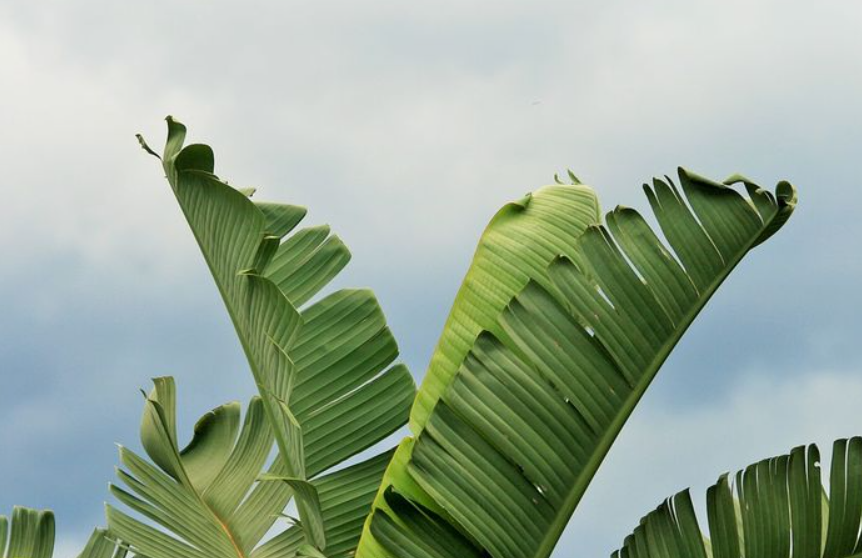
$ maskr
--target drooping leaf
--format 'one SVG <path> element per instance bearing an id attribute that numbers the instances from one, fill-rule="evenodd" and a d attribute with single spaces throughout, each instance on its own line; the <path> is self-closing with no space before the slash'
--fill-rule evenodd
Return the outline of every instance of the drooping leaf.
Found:
<path id="1" fill-rule="evenodd" d="M 481 296 L 473 294 L 469 311 L 494 323 L 476 330 L 448 331 L 461 325 L 455 317 L 464 301 L 459 296 L 441 340 L 454 335 L 463 341 L 442 374 L 438 372 L 439 353 L 448 349 L 442 340 L 430 367 L 437 380 L 424 382 L 412 412 L 415 440 L 402 445 L 389 468 L 360 542 L 358 557 L 452 557 L 465 554 L 442 538 L 424 536 L 446 525 L 477 553 L 502 558 L 547 558 L 619 431 L 674 346 L 721 283 L 748 252 L 777 231 L 795 207 L 797 197 L 791 185 L 782 181 L 774 195 L 737 176 L 722 185 L 680 169 L 681 192 L 670 180 L 656 180 L 644 190 L 668 244 L 662 242 L 636 210 L 620 207 L 607 215 L 605 225 L 549 227 L 544 216 L 542 238 L 566 238 L 561 247 L 543 252 L 513 297 L 502 304 L 483 304 Z M 576 187 L 582 215 L 590 215 L 596 205 L 586 186 Z M 482 256 L 489 237 L 486 231 L 471 270 L 489 265 Z M 495 286 L 487 282 L 472 282 L 469 273 L 463 289 L 472 292 Z M 528 251 L 519 259 L 520 247 L 503 260 L 513 266 L 537 253 Z M 751 198 L 743 198 L 729 183 L 743 181 Z M 391 492 L 414 505 L 393 508 Z M 569 217 L 574 210 L 557 204 L 557 211 Z M 421 538 L 426 546 L 410 545 Z"/>
<path id="2" fill-rule="evenodd" d="M 612 554 L 612 558 L 738 558 L 744 556 L 763 558 L 852 558 L 862 553 L 862 437 L 836 440 L 833 447 L 828 496 L 821 480 L 819 451 L 815 445 L 794 448 L 789 454 L 762 460 L 737 472 L 732 484 L 725 473 L 706 492 L 708 532 L 701 532 L 689 491 L 685 490 L 667 499 L 655 510 L 644 517 L 620 549 Z"/>

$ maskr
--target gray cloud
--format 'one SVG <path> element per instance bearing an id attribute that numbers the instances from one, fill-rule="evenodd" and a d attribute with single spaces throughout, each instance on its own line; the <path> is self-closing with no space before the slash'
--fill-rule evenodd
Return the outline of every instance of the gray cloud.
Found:
<path id="1" fill-rule="evenodd" d="M 749 376 L 808 382 L 814 370 L 859 370 L 857 289 L 862 272 L 857 255 L 862 229 L 854 208 L 862 94 L 860 6 L 847 2 L 821 2 L 817 6 L 768 1 L 713 4 L 672 1 L 650 3 L 478 2 L 246 2 L 26 2 L 13 0 L 0 6 L 0 161 L 4 199 L 0 207 L 0 247 L 6 262 L 0 275 L 0 370 L 0 421 L 16 425 L 0 434 L 0 509 L 16 503 L 57 508 L 64 541 L 81 540 L 99 518 L 116 455 L 112 443 L 136 438 L 140 395 L 151 375 L 178 375 L 187 427 L 194 417 L 223 400 L 247 398 L 252 388 L 215 290 L 154 160 L 140 152 L 132 135 L 141 130 L 155 146 L 163 136 L 162 116 L 172 112 L 189 123 L 193 137 L 216 148 L 218 171 L 233 183 L 258 186 L 262 197 L 309 205 L 311 222 L 330 222 L 351 247 L 355 260 L 338 284 L 374 286 L 412 369 L 420 377 L 481 229 L 500 204 L 539 186 L 568 166 L 598 188 L 607 209 L 618 203 L 646 208 L 637 185 L 651 175 L 671 172 L 679 163 L 716 177 L 740 170 L 768 184 L 786 176 L 801 187 L 801 207 L 788 228 L 739 267 L 672 357 L 643 408 L 683 418 L 713 399 L 712 428 L 733 411 L 733 393 Z M 618 535 L 669 490 L 644 482 L 624 494 L 646 504 L 630 511 L 631 523 L 592 529 Z M 578 518 L 558 554 L 583 549 Z M 684 480 L 685 467 L 662 461 L 667 478 Z M 742 466 L 750 455 L 739 448 L 728 458 Z M 600 475 L 627 474 L 611 464 Z M 705 464 L 690 467 L 710 476 L 715 472 Z M 596 522 L 615 520 L 596 511 Z"/>

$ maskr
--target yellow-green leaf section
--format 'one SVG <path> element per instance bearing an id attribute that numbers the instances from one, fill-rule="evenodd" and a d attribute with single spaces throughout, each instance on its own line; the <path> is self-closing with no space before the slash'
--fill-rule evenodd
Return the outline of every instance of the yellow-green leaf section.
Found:
<path id="1" fill-rule="evenodd" d="M 559 254 L 575 259 L 575 241 L 587 227 L 600 221 L 599 203 L 592 189 L 580 184 L 564 185 L 558 184 L 544 187 L 504 206 L 492 219 L 483 233 L 466 276 L 458 292 L 411 411 L 410 426 L 414 434 L 420 433 L 433 407 L 450 381 L 481 331 L 487 330 L 503 336 L 497 322 L 500 314 L 508 302 L 531 280 L 548 286 L 547 266 Z"/>

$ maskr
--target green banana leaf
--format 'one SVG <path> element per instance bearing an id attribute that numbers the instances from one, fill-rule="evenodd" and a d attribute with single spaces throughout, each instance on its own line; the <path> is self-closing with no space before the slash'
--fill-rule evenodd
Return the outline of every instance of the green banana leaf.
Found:
<path id="1" fill-rule="evenodd" d="M 261 411 L 280 455 L 261 478 L 229 518 L 216 514 L 222 531 L 205 542 L 219 546 L 198 548 L 205 541 L 187 532 L 180 547 L 175 538 L 149 531 L 148 526 L 109 506 L 109 527 L 138 551 L 152 558 L 174 558 L 178 548 L 192 555 L 211 552 L 216 548 L 246 556 L 253 552 L 290 500 L 295 495 L 302 529 L 311 548 L 321 552 L 328 548 L 324 504 L 312 479 L 383 439 L 405 423 L 415 391 L 412 377 L 404 365 L 394 363 L 399 351 L 373 293 L 367 290 L 340 290 L 323 297 L 316 296 L 348 262 L 351 255 L 342 242 L 325 227 L 296 228 L 307 212 L 299 206 L 251 201 L 252 189 L 234 190 L 214 174 L 214 156 L 209 146 L 194 144 L 184 147 L 186 128 L 168 116 L 168 137 L 161 161 L 171 187 L 204 256 L 236 330 L 261 397 L 250 406 Z M 150 398 L 151 444 L 145 449 L 161 471 L 205 502 L 204 489 L 216 474 L 217 466 L 183 460 L 175 438 L 171 439 L 172 417 L 158 415 L 169 407 L 159 394 L 158 383 L 155 396 Z M 229 434 L 237 427 L 221 424 L 219 441 L 212 444 L 230 452 Z M 148 502 L 158 508 L 172 505 L 166 500 Z M 158 511 L 135 509 L 151 519 Z M 236 424 L 239 410 L 226 412 Z M 184 452 L 194 454 L 195 440 Z M 146 151 L 156 154 L 139 138 Z"/>
<path id="2" fill-rule="evenodd" d="M 816 445 L 794 448 L 789 454 L 762 460 L 736 473 L 732 484 L 727 474 L 721 475 L 716 483 L 707 490 L 706 503 L 709 537 L 701 531 L 689 491 L 685 490 L 664 501 L 657 509 L 645 516 L 631 535 L 626 538 L 623 547 L 612 554 L 612 558 L 740 558 L 744 556 L 760 558 L 850 558 L 862 555 L 862 437 L 836 440 L 833 447 L 828 496 L 821 482 L 819 450 Z"/>
<path id="3" fill-rule="evenodd" d="M 118 476 L 126 488 L 112 485 L 111 492 L 122 503 L 163 528 L 159 530 L 108 506 L 108 519 L 113 533 L 131 545 L 135 551 L 150 557 L 198 558 L 224 556 L 248 556 L 266 558 L 294 556 L 305 541 L 304 531 L 297 525 L 256 548 L 259 539 L 256 520 L 271 526 L 282 510 L 261 508 L 260 500 L 249 496 L 262 473 L 272 446 L 272 430 L 266 419 L 261 399 L 257 396 L 250 401 L 244 421 L 240 420 L 241 409 L 238 403 L 225 404 L 204 415 L 198 422 L 191 442 L 181 451 L 177 444 L 175 386 L 172 378 L 156 378 L 154 389 L 146 400 L 141 430 L 141 441 L 152 464 L 125 447 L 120 447 L 120 456 L 124 469 L 118 470 Z M 371 459 L 311 481 L 327 531 L 329 556 L 345 556 L 356 547 L 358 535 L 392 452 L 386 452 Z M 329 451 L 327 436 L 318 434 L 320 430 L 312 427 L 305 439 L 308 460 L 314 473 Z M 270 517 L 257 517 L 269 513 Z"/>
<path id="4" fill-rule="evenodd" d="M 592 189 L 577 183 L 569 185 L 560 184 L 546 187 L 508 204 L 498 211 L 484 231 L 467 274 L 459 290 L 411 412 L 410 429 L 417 435 L 424 426 L 430 411 L 451 381 L 479 334 L 483 329 L 501 338 L 506 336 L 497 319 L 512 298 L 532 280 L 546 287 L 552 286 L 547 273 L 548 264 L 559 255 L 576 258 L 576 241 L 588 227 L 601 221 L 599 203 Z"/>
<path id="5" fill-rule="evenodd" d="M 114 539 L 108 530 L 102 529 L 95 529 L 91 535 L 85 547 L 78 558 L 125 558 L 128 554 L 128 548 L 123 544 Z"/>
<path id="6" fill-rule="evenodd" d="M 607 215 L 603 226 L 572 217 L 593 215 L 598 204 L 587 188 L 576 183 L 567 194 L 575 207 L 555 202 L 536 224 L 497 237 L 497 218 L 488 227 L 455 305 L 411 414 L 414 437 L 402 443 L 388 469 L 357 551 L 358 558 L 488 556 L 499 558 L 547 558 L 592 478 L 623 425 L 674 346 L 721 283 L 749 251 L 777 232 L 796 206 L 796 192 L 788 182 L 780 182 L 774 195 L 737 175 L 720 184 L 679 169 L 681 191 L 668 177 L 643 188 L 668 244 L 661 241 L 638 212 L 621 206 Z M 505 282 L 515 296 L 503 304 L 482 290 L 499 290 L 499 284 L 475 276 L 504 277 L 515 266 L 519 281 Z M 533 201 L 543 199 L 546 189 L 518 203 L 525 220 Z M 541 252 L 531 246 L 551 246 L 551 239 L 560 239 L 560 247 Z M 730 185 L 742 181 L 750 197 L 746 199 Z M 510 252 L 498 257 L 505 242 L 519 244 Z M 475 315 L 482 318 L 481 328 L 470 321 Z M 551 193 L 567 187 L 553 186 Z"/>
<path id="7" fill-rule="evenodd" d="M 13 510 L 11 521 L 5 516 L 0 516 L 0 557 L 11 558 L 52 558 L 55 535 L 55 521 L 53 512 L 46 510 L 38 510 L 17 506 Z"/>
<path id="8" fill-rule="evenodd" d="M 17 506 L 13 510 L 11 521 L 5 516 L 0 516 L 0 558 L 51 558 L 54 550 L 55 536 L 55 521 L 53 512 L 46 510 L 38 510 Z M 106 530 L 96 528 L 78 558 L 125 558 L 127 550 L 111 538 Z"/>

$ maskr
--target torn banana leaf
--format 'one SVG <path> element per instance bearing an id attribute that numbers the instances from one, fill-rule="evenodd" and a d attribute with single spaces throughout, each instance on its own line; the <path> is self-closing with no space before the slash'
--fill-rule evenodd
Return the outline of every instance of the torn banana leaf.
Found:
<path id="1" fill-rule="evenodd" d="M 820 455 L 816 445 L 795 448 L 788 454 L 762 460 L 736 473 L 732 484 L 727 474 L 721 475 L 716 483 L 707 490 L 706 499 L 708 534 L 701 531 L 689 491 L 685 490 L 668 499 L 641 520 L 640 525 L 625 540 L 623 547 L 612 554 L 612 558 L 740 558 L 744 556 L 763 558 L 854 558 L 862 553 L 862 438 L 839 439 L 834 443 L 829 478 L 829 491 L 821 484 Z"/>
<path id="2" fill-rule="evenodd" d="M 532 204 L 567 187 L 553 186 L 504 209 L 528 224 L 499 236 L 496 217 L 487 228 L 446 326 L 411 415 L 414 437 L 401 445 L 389 467 L 360 541 L 358 558 L 489 556 L 497 558 L 546 558 L 550 553 L 616 436 L 674 346 L 722 282 L 748 252 L 774 234 L 786 221 L 796 205 L 796 192 L 788 182 L 779 183 L 775 195 L 738 176 L 719 184 L 680 168 L 680 189 L 668 178 L 643 188 L 666 241 L 661 240 L 637 211 L 620 206 L 606 216 L 604 225 L 589 222 L 598 205 L 590 189 L 576 183 L 565 195 L 572 205 L 556 201 L 533 223 L 529 221 Z M 505 283 L 512 295 L 503 302 L 499 283 L 474 277 L 518 277 Z M 743 181 L 749 197 L 742 196 L 731 184 Z"/>
<path id="3" fill-rule="evenodd" d="M 259 482 L 229 517 L 218 517 L 234 546 L 246 555 L 257 546 L 294 494 L 307 542 L 320 551 L 327 549 L 326 532 L 319 495 L 315 495 L 313 478 L 382 440 L 406 422 L 415 387 L 407 368 L 395 362 L 399 351 L 373 293 L 367 290 L 340 290 L 321 297 L 321 291 L 349 261 L 350 255 L 343 243 L 324 226 L 298 228 L 307 210 L 298 206 L 250 200 L 253 189 L 236 190 L 214 174 L 214 156 L 210 147 L 196 143 L 184 147 L 186 127 L 168 117 L 168 139 L 161 160 L 170 185 L 204 256 L 238 335 L 260 394 L 259 406 L 279 451 L 279 458 L 268 468 L 269 475 L 290 480 Z M 191 490 L 199 491 L 193 478 L 185 479 L 175 464 L 163 470 Z M 127 539 L 132 548 L 153 542 L 149 538 Z M 169 558 L 161 554 L 141 550 L 150 558 Z"/>

